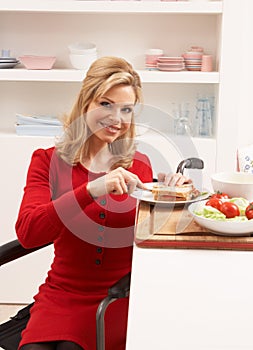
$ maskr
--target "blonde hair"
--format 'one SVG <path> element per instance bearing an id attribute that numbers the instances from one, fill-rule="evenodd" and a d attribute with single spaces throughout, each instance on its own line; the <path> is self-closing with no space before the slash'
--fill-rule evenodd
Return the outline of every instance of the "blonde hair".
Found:
<path id="1" fill-rule="evenodd" d="M 74 165 L 82 161 L 88 156 L 91 145 L 90 139 L 91 133 L 86 123 L 85 115 L 91 102 L 97 100 L 113 87 L 124 84 L 132 87 L 136 96 L 135 103 L 142 102 L 141 84 L 140 77 L 129 63 L 121 58 L 107 56 L 97 59 L 90 67 L 83 82 L 82 87 L 76 101 L 70 114 L 66 116 L 64 123 L 64 135 L 56 145 L 58 155 L 69 164 Z M 132 116 L 131 124 L 129 129 L 126 133 L 110 144 L 110 150 L 114 157 L 113 168 L 120 166 L 127 168 L 131 165 L 136 148 L 134 139 L 135 135 L 134 116 Z"/>

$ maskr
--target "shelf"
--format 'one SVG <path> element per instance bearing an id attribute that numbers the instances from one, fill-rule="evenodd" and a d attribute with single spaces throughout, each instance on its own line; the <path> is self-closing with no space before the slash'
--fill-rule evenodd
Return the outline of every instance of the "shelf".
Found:
<path id="1" fill-rule="evenodd" d="M 30 70 L 19 68 L 13 69 L 0 69 L 0 81 L 24 81 L 59 82 L 80 82 L 85 78 L 86 70 L 66 69 L 38 70 Z M 190 71 L 170 72 L 140 70 L 139 70 L 138 71 L 140 76 L 143 83 L 210 83 L 215 84 L 219 83 L 219 72 L 194 72 Z"/>
<path id="2" fill-rule="evenodd" d="M 159 13 L 197 13 L 217 14 L 222 13 L 222 1 L 214 1 L 199 3 L 183 1 L 178 2 L 154 1 L 130 1 L 86 1 L 64 0 L 60 1 L 53 0 L 49 1 L 23 0 L 24 1 L 16 0 L 0 0 L 0 11 L 29 12 L 45 12 L 78 13 L 82 12 L 87 13 Z"/>
<path id="3" fill-rule="evenodd" d="M 198 72 L 190 71 L 171 72 L 157 71 L 152 71 L 142 70 L 138 72 L 143 83 L 214 83 L 219 84 L 219 72 L 202 72 L 196 71 Z"/>
<path id="4" fill-rule="evenodd" d="M 40 141 L 47 141 L 51 142 L 55 140 L 55 137 L 53 136 L 41 136 L 23 135 L 18 135 L 14 132 L 10 130 L 5 130 L 7 131 L 0 131 L 0 139 L 6 139 L 14 141 L 17 140 L 25 140 L 29 143 L 35 141 L 33 140 Z"/>
<path id="5" fill-rule="evenodd" d="M 0 81 L 32 81 L 61 82 L 81 82 L 85 75 L 86 71 L 82 70 L 70 69 L 62 69 L 40 70 L 30 70 L 19 68 L 14 69 L 0 69 Z"/>
<path id="6" fill-rule="evenodd" d="M 25 142 L 23 141 L 32 142 L 36 139 L 36 140 L 45 141 L 50 141 L 50 142 L 54 141 L 56 137 L 54 136 L 42 136 L 22 135 L 18 135 L 10 129 L 4 131 L 0 131 L 0 140 L 3 139 L 7 139 L 11 142 L 16 141 L 14 140 L 19 141 Z M 193 143 L 197 148 L 201 149 L 205 147 L 205 145 L 214 149 L 216 146 L 216 140 L 213 138 L 190 137 Z M 136 140 L 148 140 L 152 142 L 155 142 L 155 144 L 160 140 L 167 139 L 166 133 L 156 134 L 150 133 L 146 133 L 146 134 L 139 136 L 136 137 Z M 174 135 L 175 140 L 176 139 L 177 135 Z M 170 139 L 169 135 L 168 137 L 168 141 Z M 163 138 L 165 134 L 166 138 Z"/>

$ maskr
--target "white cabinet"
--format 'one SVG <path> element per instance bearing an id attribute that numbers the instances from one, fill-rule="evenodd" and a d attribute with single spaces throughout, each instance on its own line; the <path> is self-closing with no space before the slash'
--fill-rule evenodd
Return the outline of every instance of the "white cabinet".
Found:
<path id="1" fill-rule="evenodd" d="M 252 252 L 232 251 L 161 249 L 143 249 L 135 246 L 134 248 L 128 321 L 127 350 L 143 349 L 148 350 L 165 350 L 169 349 L 184 350 L 250 350 L 253 346 L 252 334 L 253 308 L 252 296 L 253 290 L 253 279 L 250 272 L 253 261 Z"/>
<path id="2" fill-rule="evenodd" d="M 194 113 L 196 97 L 201 94 L 215 97 L 215 130 L 214 137 L 209 139 L 194 138 L 192 143 L 196 151 L 204 160 L 206 164 L 204 175 L 225 168 L 235 169 L 235 153 L 237 145 L 232 139 L 237 137 L 237 124 L 236 102 L 238 75 L 231 76 L 231 68 L 238 57 L 238 53 L 232 56 L 234 42 L 240 42 L 240 26 L 234 24 L 234 17 L 240 18 L 240 10 L 233 0 L 196 2 L 186 1 L 174 2 L 152 1 L 135 1 L 131 2 L 111 1 L 90 1 L 58 0 L 36 1 L 0 0 L 0 14 L 1 48 L 9 49 L 17 57 L 24 54 L 45 54 L 58 56 L 54 69 L 47 71 L 30 71 L 23 68 L 0 69 L 0 144 L 3 155 L 2 163 L 6 162 L 7 166 L 2 166 L 1 181 L 7 185 L 3 188 L 0 202 L 6 213 L 1 220 L 4 230 L 0 239 L 2 243 L 14 237 L 14 224 L 25 179 L 27 164 L 33 149 L 53 144 L 53 139 L 16 136 L 14 126 L 16 113 L 31 114 L 62 114 L 70 109 L 86 72 L 72 69 L 68 57 L 68 44 L 79 41 L 90 41 L 96 43 L 99 56 L 110 55 L 122 56 L 131 62 L 138 71 L 143 82 L 145 104 L 168 113 L 171 112 L 171 102 L 189 102 L 192 107 L 191 113 Z M 213 55 L 215 71 L 206 73 L 185 71 L 172 72 L 148 71 L 144 69 L 144 53 L 148 48 L 161 47 L 169 56 L 179 56 L 192 45 L 204 46 L 205 52 Z M 160 153 L 170 160 L 170 155 L 166 145 L 161 143 Z M 1 292 L 1 300 L 18 301 L 15 297 Z M 16 186 L 11 202 L 9 191 Z M 166 131 L 166 117 L 163 125 L 157 125 Z M 224 150 L 223 145 L 224 139 L 229 147 Z M 225 130 L 229 121 L 230 135 Z M 8 207 L 5 207 L 5 201 L 9 201 Z M 232 44 L 230 37 L 235 38 Z M 207 180 L 204 185 L 210 186 Z M 26 300 L 25 296 L 19 301 Z M 29 284 L 29 277 L 25 283 Z"/>

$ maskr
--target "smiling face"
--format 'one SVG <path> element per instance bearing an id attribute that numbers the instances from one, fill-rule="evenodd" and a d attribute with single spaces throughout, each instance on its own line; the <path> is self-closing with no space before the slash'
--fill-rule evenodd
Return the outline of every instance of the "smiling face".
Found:
<path id="1" fill-rule="evenodd" d="M 128 85 L 117 85 L 108 90 L 107 92 L 95 101 L 91 102 L 87 110 L 86 119 L 87 124 L 92 134 L 91 139 L 96 142 L 98 147 L 102 147 L 106 144 L 111 143 L 124 134 L 129 130 L 132 120 L 134 106 L 136 99 L 135 93 L 132 87 Z"/>

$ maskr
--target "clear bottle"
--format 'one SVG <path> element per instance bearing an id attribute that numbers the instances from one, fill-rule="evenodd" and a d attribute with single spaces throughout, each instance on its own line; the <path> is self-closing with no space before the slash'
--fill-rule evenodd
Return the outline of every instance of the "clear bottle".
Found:
<path id="1" fill-rule="evenodd" d="M 174 107 L 173 109 L 174 127 L 174 133 L 177 135 L 190 135 L 191 133 L 191 131 L 189 119 L 189 103 L 179 103 L 177 107 L 173 103 Z"/>
<path id="2" fill-rule="evenodd" d="M 212 118 L 210 104 L 208 98 L 198 98 L 196 107 L 197 109 L 195 117 L 194 126 L 194 136 L 205 137 L 211 137 L 212 135 Z"/>
<path id="3" fill-rule="evenodd" d="M 176 130 L 176 134 L 179 135 L 189 135 L 190 133 L 189 121 L 188 118 L 182 117 L 180 117 L 177 121 Z"/>

